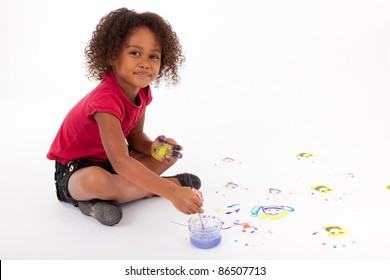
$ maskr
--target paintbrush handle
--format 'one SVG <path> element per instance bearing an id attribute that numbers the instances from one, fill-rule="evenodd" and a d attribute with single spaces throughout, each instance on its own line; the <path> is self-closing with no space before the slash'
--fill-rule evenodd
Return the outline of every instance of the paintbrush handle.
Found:
<path id="1" fill-rule="evenodd" d="M 202 218 L 200 213 L 197 215 L 199 215 L 199 219 L 202 226 L 202 229 L 204 229 L 204 226 Z"/>
<path id="2" fill-rule="evenodd" d="M 196 196 L 201 200 L 203 201 L 203 197 L 199 196 L 199 195 L 193 187 L 192 183 L 191 178 L 189 178 L 190 184 L 191 189 Z M 198 212 L 200 222 L 202 226 L 202 229 L 204 229 L 204 226 L 201 214 L 199 213 Z M 198 207 L 199 209 L 199 206 Z"/>

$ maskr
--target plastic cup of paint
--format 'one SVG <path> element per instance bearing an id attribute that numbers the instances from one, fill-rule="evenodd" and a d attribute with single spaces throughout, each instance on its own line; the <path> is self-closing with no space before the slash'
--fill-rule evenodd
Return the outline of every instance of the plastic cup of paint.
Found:
<path id="1" fill-rule="evenodd" d="M 201 220 L 199 215 L 195 215 L 190 218 L 188 227 L 190 234 L 190 240 L 191 244 L 198 248 L 205 249 L 212 248 L 220 244 L 222 237 L 221 235 L 222 223 L 220 219 L 214 216 L 208 215 L 201 215 Z"/>

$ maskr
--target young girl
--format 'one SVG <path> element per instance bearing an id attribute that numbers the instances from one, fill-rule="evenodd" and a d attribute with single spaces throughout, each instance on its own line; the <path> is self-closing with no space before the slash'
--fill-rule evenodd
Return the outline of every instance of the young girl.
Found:
<path id="1" fill-rule="evenodd" d="M 47 155 L 48 159 L 55 160 L 55 179 L 58 199 L 78 207 L 83 214 L 94 217 L 104 225 L 113 225 L 121 221 L 122 215 L 120 204 L 155 195 L 169 199 L 178 210 L 186 214 L 202 213 L 202 197 L 199 190 L 201 183 L 197 176 L 187 173 L 182 173 L 172 177 L 163 177 L 159 176 L 180 159 L 182 147 L 174 140 L 161 135 L 153 141 L 143 132 L 146 106 L 153 100 L 149 84 L 162 78 L 174 84 L 179 82 L 178 70 L 184 61 L 180 43 L 170 24 L 158 15 L 150 12 L 140 13 L 123 8 L 111 12 L 100 20 L 85 51 L 90 76 L 100 81 L 99 85 L 76 104 L 66 116 L 55 138 Z M 168 147 L 170 152 L 161 158 L 159 147 Z"/>

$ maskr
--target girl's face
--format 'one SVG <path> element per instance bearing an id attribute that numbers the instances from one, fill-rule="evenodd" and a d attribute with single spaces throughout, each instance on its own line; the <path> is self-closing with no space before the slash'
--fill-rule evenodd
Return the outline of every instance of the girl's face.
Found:
<path id="1" fill-rule="evenodd" d="M 125 43 L 118 56 L 115 60 L 110 61 L 114 74 L 119 84 L 129 100 L 133 102 L 138 93 L 139 89 L 145 87 L 157 78 L 161 64 L 161 49 L 153 32 L 149 29 L 145 27 L 141 27 L 134 30 Z"/>

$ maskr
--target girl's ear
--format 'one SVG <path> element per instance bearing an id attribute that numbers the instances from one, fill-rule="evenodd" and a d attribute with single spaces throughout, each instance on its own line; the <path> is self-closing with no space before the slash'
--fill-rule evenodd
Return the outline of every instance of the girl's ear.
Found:
<path id="1" fill-rule="evenodd" d="M 107 64 L 112 67 L 115 63 L 116 62 L 116 58 L 114 58 L 110 57 L 112 58 L 107 58 Z"/>

